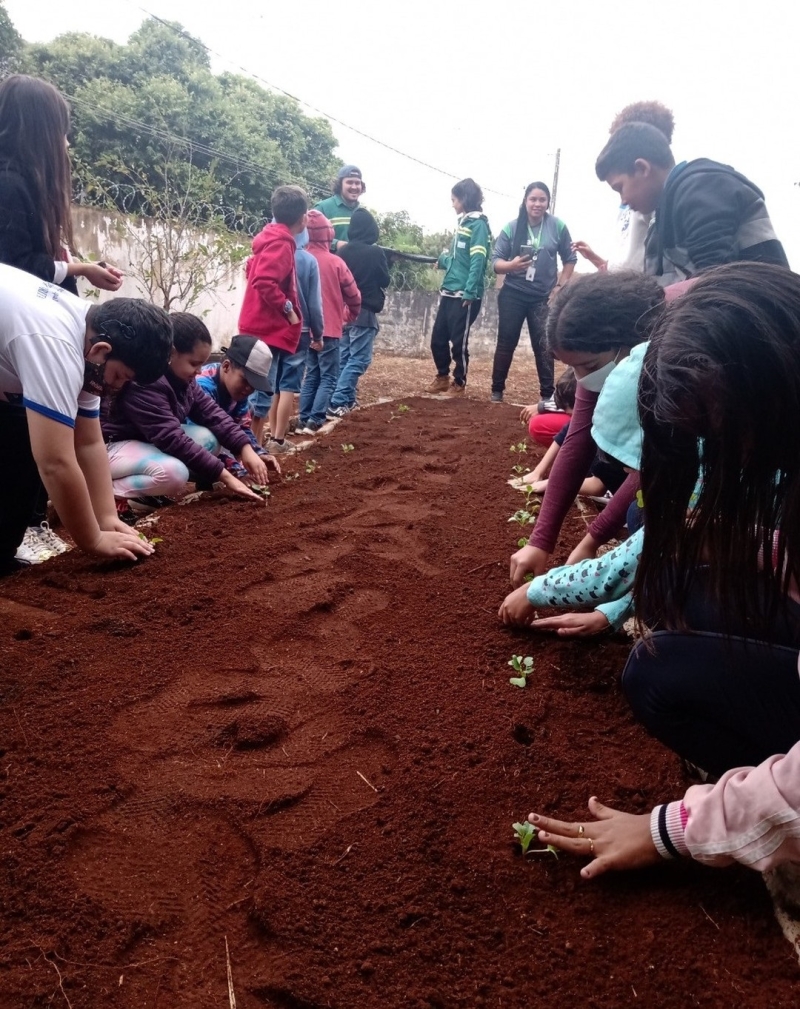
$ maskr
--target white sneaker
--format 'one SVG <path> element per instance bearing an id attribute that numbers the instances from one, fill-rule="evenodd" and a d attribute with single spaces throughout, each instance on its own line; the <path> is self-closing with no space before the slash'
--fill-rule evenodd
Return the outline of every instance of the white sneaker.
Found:
<path id="1" fill-rule="evenodd" d="M 27 528 L 23 540 L 16 552 L 15 559 L 31 564 L 39 564 L 69 550 L 69 546 L 54 533 L 46 521 L 39 526 Z"/>
<path id="2" fill-rule="evenodd" d="M 41 541 L 45 543 L 53 551 L 55 555 L 59 555 L 69 551 L 73 548 L 54 532 L 47 521 L 43 521 L 39 527 L 35 530 Z"/>

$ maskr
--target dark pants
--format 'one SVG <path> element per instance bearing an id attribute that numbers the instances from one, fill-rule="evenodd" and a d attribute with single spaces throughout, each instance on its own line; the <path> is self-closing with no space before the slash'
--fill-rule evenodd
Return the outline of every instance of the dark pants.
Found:
<path id="1" fill-rule="evenodd" d="M 797 648 L 711 633 L 682 633 L 659 631 L 652 636 L 653 653 L 643 641 L 635 646 L 623 671 L 622 686 L 634 713 L 649 732 L 677 754 L 717 777 L 734 767 L 756 765 L 772 755 L 785 753 L 800 740 L 800 684 Z"/>
<path id="2" fill-rule="evenodd" d="M 497 341 L 493 365 L 492 392 L 503 392 L 514 354 L 520 338 L 523 323 L 527 321 L 530 339 L 536 363 L 541 398 L 549 399 L 554 393 L 554 359 L 552 353 L 545 349 L 545 322 L 548 308 L 546 298 L 538 297 L 534 299 L 504 284 L 499 293 L 497 301 L 499 318 Z"/>
<path id="3" fill-rule="evenodd" d="M 469 329 L 479 313 L 481 305 L 481 300 L 472 301 L 467 308 L 462 299 L 442 296 L 440 300 L 431 338 L 431 352 L 439 376 L 449 376 L 451 361 L 455 364 L 453 375 L 454 382 L 459 385 L 466 385 L 469 357 Z"/>
<path id="4" fill-rule="evenodd" d="M 32 454 L 25 409 L 0 404 L 0 444 L 3 448 L 4 475 L 0 483 L 0 577 L 15 569 L 14 556 L 23 538 L 35 508 L 42 486 L 37 467 Z"/>

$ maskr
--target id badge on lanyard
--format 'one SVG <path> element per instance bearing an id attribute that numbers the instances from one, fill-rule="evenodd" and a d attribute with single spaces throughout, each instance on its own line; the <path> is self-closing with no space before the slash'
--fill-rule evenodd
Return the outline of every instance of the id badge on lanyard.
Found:
<path id="1" fill-rule="evenodd" d="M 536 263 L 538 256 L 538 248 L 532 254 L 532 261 L 526 271 L 525 280 L 529 282 L 533 282 L 535 278 L 536 268 Z"/>

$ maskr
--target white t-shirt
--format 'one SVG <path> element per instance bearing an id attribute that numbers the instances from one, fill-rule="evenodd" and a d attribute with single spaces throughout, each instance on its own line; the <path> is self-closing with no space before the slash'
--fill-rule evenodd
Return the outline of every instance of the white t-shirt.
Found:
<path id="1" fill-rule="evenodd" d="M 644 247 L 652 215 L 646 215 L 632 210 L 626 204 L 620 206 L 616 222 L 616 241 L 606 265 L 609 271 L 626 269 L 644 272 L 645 262 Z"/>
<path id="2" fill-rule="evenodd" d="M 0 401 L 24 407 L 74 428 L 76 415 L 99 417 L 99 397 L 83 391 L 86 317 L 91 305 L 66 291 L 23 271 L 0 263 Z"/>

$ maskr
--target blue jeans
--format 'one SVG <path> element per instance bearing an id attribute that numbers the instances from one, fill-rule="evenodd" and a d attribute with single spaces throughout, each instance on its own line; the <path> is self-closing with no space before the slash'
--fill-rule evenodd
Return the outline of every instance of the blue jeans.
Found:
<path id="1" fill-rule="evenodd" d="M 325 423 L 325 415 L 339 376 L 340 354 L 340 338 L 330 337 L 323 337 L 323 348 L 319 352 L 309 348 L 306 360 L 306 372 L 301 391 L 299 410 L 300 422 L 302 426 L 309 424 L 320 426 Z"/>
<path id="2" fill-rule="evenodd" d="M 355 404 L 358 380 L 366 371 L 372 361 L 374 341 L 378 331 L 377 327 L 347 326 L 342 333 L 340 353 L 340 375 L 330 402 L 330 408 L 351 407 Z"/>

